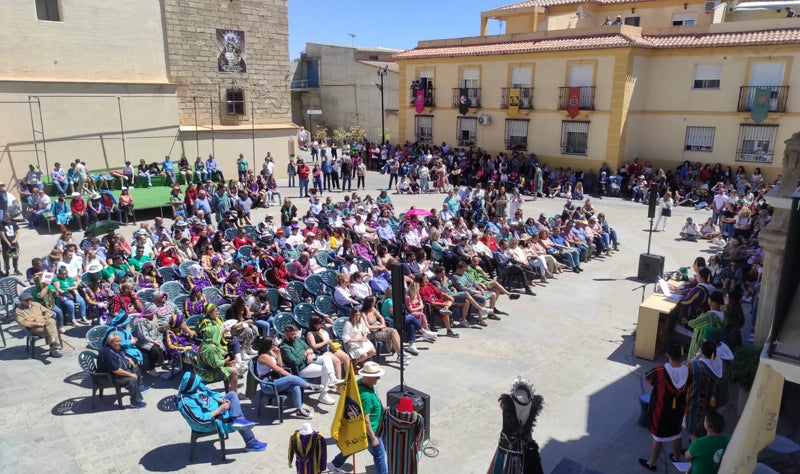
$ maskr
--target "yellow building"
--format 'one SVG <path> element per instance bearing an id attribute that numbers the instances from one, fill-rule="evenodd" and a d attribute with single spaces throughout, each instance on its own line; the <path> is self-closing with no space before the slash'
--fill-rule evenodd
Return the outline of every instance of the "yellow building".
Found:
<path id="1" fill-rule="evenodd" d="M 233 2 L 210 0 L 177 1 L 129 0 L 114 2 L 95 0 L 31 0 L 2 2 L 0 21 L 0 42 L 9 53 L 0 57 L 0 180 L 14 185 L 34 162 L 48 173 L 56 161 L 64 165 L 80 157 L 91 170 L 123 167 L 125 161 L 161 162 L 167 154 L 175 161 L 185 154 L 190 160 L 213 153 L 227 176 L 235 176 L 237 156 L 243 152 L 260 171 L 261 158 L 269 151 L 277 159 L 276 174 L 284 173 L 296 140 L 296 128 L 291 122 L 288 49 L 288 12 L 286 0 L 239 0 Z"/>
<path id="2" fill-rule="evenodd" d="M 534 154 L 550 165 L 596 170 L 605 161 L 614 169 L 637 156 L 659 167 L 673 168 L 685 160 L 735 167 L 743 164 L 748 173 L 758 166 L 769 180 L 780 174 L 780 145 L 800 128 L 800 96 L 789 93 L 800 86 L 800 78 L 792 63 L 800 54 L 800 18 L 783 18 L 774 10 L 757 13 L 763 19 L 736 21 L 727 4 L 716 1 L 608 0 L 530 0 L 481 13 L 481 36 L 419 42 L 417 47 L 393 56 L 400 67 L 400 139 L 416 142 L 480 147 L 491 152 L 518 150 Z M 504 21 L 505 34 L 487 36 L 487 24 L 490 19 Z M 418 88 L 411 83 L 425 79 L 423 106 L 416 107 Z"/>

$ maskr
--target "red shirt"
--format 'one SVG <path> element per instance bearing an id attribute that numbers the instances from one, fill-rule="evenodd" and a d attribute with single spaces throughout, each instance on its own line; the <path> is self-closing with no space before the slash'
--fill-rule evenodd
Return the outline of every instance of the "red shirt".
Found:
<path id="1" fill-rule="evenodd" d="M 238 236 L 233 239 L 233 244 L 236 249 L 237 249 L 245 245 L 253 245 L 254 243 L 251 239 L 245 236 L 246 237 L 240 237 Z"/>
<path id="2" fill-rule="evenodd" d="M 425 302 L 439 303 L 446 301 L 442 296 L 442 292 L 429 282 L 428 284 L 421 288 L 420 287 L 419 293 Z"/>
<path id="3" fill-rule="evenodd" d="M 299 178 L 303 179 L 307 179 L 311 171 L 311 170 L 307 165 L 303 164 L 304 165 L 299 166 L 297 171 L 298 173 Z"/>
<path id="4" fill-rule="evenodd" d="M 86 212 L 86 204 L 84 200 L 80 196 L 72 199 L 70 207 L 71 207 L 71 211 L 75 214 L 81 214 Z"/>
<path id="5" fill-rule="evenodd" d="M 164 252 L 161 252 L 158 257 L 158 263 L 160 267 L 174 265 L 180 264 L 176 256 L 171 256 Z"/>
<path id="6" fill-rule="evenodd" d="M 189 189 L 187 188 L 186 192 L 185 190 L 185 195 L 184 202 L 189 205 L 193 205 L 198 196 L 198 192 L 197 188 L 193 188 Z"/>
<path id="7" fill-rule="evenodd" d="M 493 252 L 498 249 L 498 246 L 496 240 L 491 236 L 488 237 L 484 236 L 479 239 Z"/>

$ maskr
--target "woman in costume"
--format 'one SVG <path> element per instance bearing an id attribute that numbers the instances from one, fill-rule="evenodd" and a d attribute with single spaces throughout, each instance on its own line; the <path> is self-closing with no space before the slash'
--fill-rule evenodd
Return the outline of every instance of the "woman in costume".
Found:
<path id="1" fill-rule="evenodd" d="M 196 333 L 189 328 L 184 322 L 184 317 L 179 313 L 175 313 L 169 319 L 169 327 L 164 336 L 168 355 L 173 358 L 180 357 L 187 350 L 192 350 L 196 352 L 198 348 Z"/>
<path id="2" fill-rule="evenodd" d="M 193 287 L 189 296 L 184 303 L 183 312 L 186 317 L 204 313 L 205 307 L 209 302 L 205 294 L 203 293 L 202 289 L 198 287 Z"/>
<path id="3" fill-rule="evenodd" d="M 211 268 L 208 272 L 209 277 L 213 285 L 218 287 L 224 284 L 227 278 L 228 274 L 224 267 L 224 263 L 222 259 L 216 254 L 211 260 Z"/>
<path id="4" fill-rule="evenodd" d="M 137 275 L 137 284 L 140 289 L 158 289 L 163 282 L 163 278 L 160 273 L 156 271 L 156 265 L 151 261 L 147 261 L 142 266 L 142 272 Z"/>
<path id="5" fill-rule="evenodd" d="M 533 389 L 527 381 L 518 377 L 512 385 L 510 392 L 500 396 L 499 401 L 503 416 L 503 425 L 497 449 L 487 474 L 543 474 L 538 445 L 532 437 L 532 430 L 536 420 L 543 406 L 543 396 L 534 393 Z"/>
<path id="6" fill-rule="evenodd" d="M 189 267 L 189 274 L 186 279 L 191 290 L 192 288 L 198 287 L 201 289 L 212 286 L 211 282 L 205 272 L 203 268 L 198 263 Z"/>

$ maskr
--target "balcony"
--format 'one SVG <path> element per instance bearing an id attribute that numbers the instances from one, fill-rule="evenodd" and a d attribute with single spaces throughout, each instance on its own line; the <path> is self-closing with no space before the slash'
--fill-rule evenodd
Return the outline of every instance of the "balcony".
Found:
<path id="1" fill-rule="evenodd" d="M 455 108 L 459 108 L 461 104 L 462 91 L 466 92 L 465 100 L 467 100 L 469 108 L 481 108 L 480 98 L 481 100 L 481 88 L 453 88 L 452 107 Z"/>
<path id="2" fill-rule="evenodd" d="M 435 89 L 429 89 L 425 92 L 424 101 L 424 107 L 435 107 Z M 416 103 L 416 91 L 411 91 L 410 105 L 415 107 Z"/>
<path id="3" fill-rule="evenodd" d="M 533 87 L 520 87 L 519 100 L 519 110 L 534 110 L 533 101 Z M 509 109 L 509 93 L 512 88 L 505 87 L 501 89 L 501 109 Z"/>
<path id="4" fill-rule="evenodd" d="M 595 110 L 595 86 L 584 86 L 579 87 L 580 93 L 579 110 Z M 558 87 L 559 91 L 558 110 L 566 110 L 568 105 L 569 93 L 570 87 Z"/>
<path id="5" fill-rule="evenodd" d="M 507 150 L 516 151 L 527 151 L 528 143 L 528 137 L 516 136 L 509 136 L 504 142 Z"/>
<path id="6" fill-rule="evenodd" d="M 769 112 L 786 112 L 786 104 L 788 96 L 789 86 L 741 86 L 740 91 L 737 109 L 738 112 L 751 112 L 753 103 L 755 97 L 756 91 L 759 87 L 770 88 Z M 744 160 L 736 160 L 739 161 L 746 161 Z"/>

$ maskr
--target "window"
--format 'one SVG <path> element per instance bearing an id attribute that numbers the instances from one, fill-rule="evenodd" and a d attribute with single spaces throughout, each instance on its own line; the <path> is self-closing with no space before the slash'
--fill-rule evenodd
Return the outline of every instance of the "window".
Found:
<path id="1" fill-rule="evenodd" d="M 411 88 L 411 104 L 416 105 L 417 94 L 420 89 L 424 91 L 424 106 L 431 107 L 435 105 L 434 97 L 433 70 L 420 70 L 418 80 L 413 82 Z"/>
<path id="2" fill-rule="evenodd" d="M 561 150 L 562 154 L 577 155 L 587 155 L 589 123 L 588 121 L 562 121 L 562 127 Z"/>
<path id="3" fill-rule="evenodd" d="M 774 149 L 778 126 L 776 125 L 749 125 L 741 124 L 740 129 L 736 161 L 745 162 L 771 163 L 773 159 Z"/>
<path id="4" fill-rule="evenodd" d="M 506 149 L 513 150 L 527 150 L 528 138 L 528 130 L 529 120 L 508 119 L 506 120 L 505 141 Z"/>
<path id="5" fill-rule="evenodd" d="M 460 89 L 466 89 L 466 91 L 470 107 L 480 107 L 480 94 L 479 83 L 480 69 L 466 69 L 462 71 Z"/>
<path id="6" fill-rule="evenodd" d="M 711 152 L 713 148 L 715 132 L 715 127 L 708 127 L 688 126 L 686 129 L 685 150 L 692 151 L 696 151 Z"/>
<path id="7" fill-rule="evenodd" d="M 459 146 L 470 146 L 475 144 L 476 139 L 477 117 L 457 117 L 457 136 L 456 138 Z"/>
<path id="8" fill-rule="evenodd" d="M 637 27 L 640 26 L 640 17 L 638 16 L 632 16 L 630 17 L 626 17 L 624 21 L 625 26 L 626 25 L 633 26 Z"/>
<path id="9" fill-rule="evenodd" d="M 696 64 L 694 70 L 693 89 L 719 89 L 720 87 L 722 71 L 722 64 Z"/>
<path id="10" fill-rule="evenodd" d="M 241 89 L 226 89 L 226 113 L 229 115 L 245 115 L 245 104 L 244 91 Z"/>
<path id="11" fill-rule="evenodd" d="M 683 26 L 694 25 L 696 22 L 696 13 L 674 13 L 672 16 L 672 26 Z"/>
<path id="12" fill-rule="evenodd" d="M 415 117 L 415 121 L 416 141 L 419 143 L 432 143 L 432 121 L 433 117 L 429 115 L 418 115 Z"/>
<path id="13" fill-rule="evenodd" d="M 58 22 L 62 21 L 60 13 L 59 0 L 36 0 L 35 3 L 36 7 L 37 19 L 44 21 L 54 21 Z"/>

